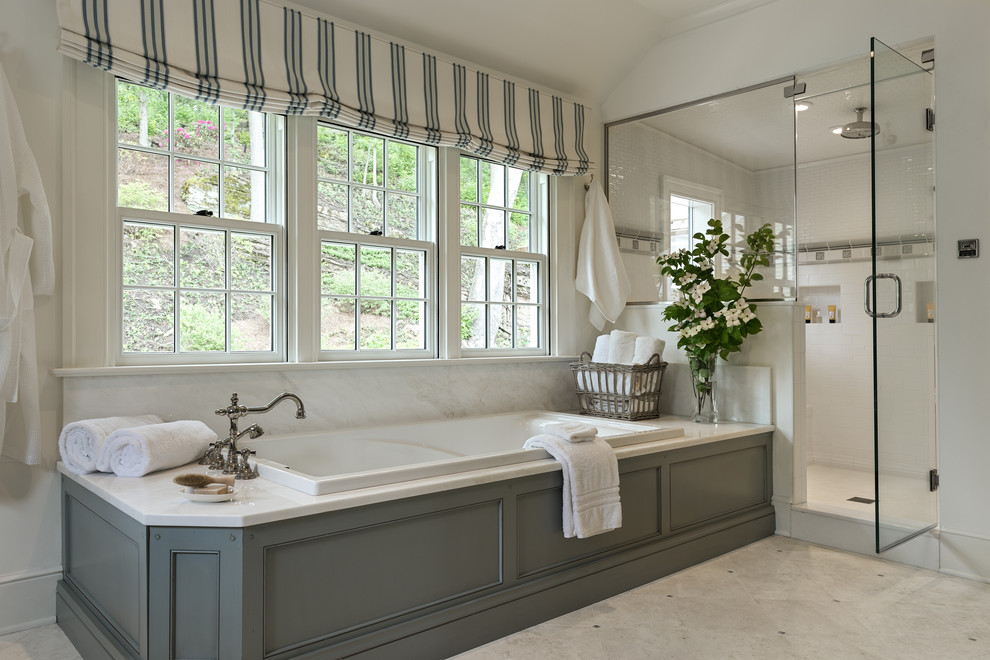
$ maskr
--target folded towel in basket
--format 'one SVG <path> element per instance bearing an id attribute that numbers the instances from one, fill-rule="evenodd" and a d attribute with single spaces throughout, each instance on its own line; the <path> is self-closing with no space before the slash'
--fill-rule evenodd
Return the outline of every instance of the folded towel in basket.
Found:
<path id="1" fill-rule="evenodd" d="M 62 462 L 69 471 L 78 474 L 84 474 L 99 470 L 98 461 L 103 447 L 108 436 L 119 429 L 161 423 L 162 419 L 154 415 L 122 416 L 81 420 L 69 423 L 62 429 L 58 441 L 58 446 Z"/>
<path id="2" fill-rule="evenodd" d="M 548 434 L 559 437 L 573 443 L 590 441 L 597 436 L 598 431 L 596 427 L 582 422 L 551 422 L 543 425 L 543 430 Z"/>
<path id="3" fill-rule="evenodd" d="M 112 471 L 119 476 L 136 477 L 155 471 L 183 465 L 203 456 L 210 443 L 217 440 L 217 434 L 200 421 L 186 420 L 117 430 L 107 438 L 100 464 L 106 466 L 106 471 Z"/>
<path id="4" fill-rule="evenodd" d="M 563 534 L 565 538 L 585 538 L 619 528 L 622 523 L 617 462 L 613 449 L 599 437 L 587 442 L 572 443 L 562 438 L 548 434 L 541 434 L 528 439 L 523 446 L 528 449 L 543 449 L 560 462 L 563 476 L 562 515 Z"/>

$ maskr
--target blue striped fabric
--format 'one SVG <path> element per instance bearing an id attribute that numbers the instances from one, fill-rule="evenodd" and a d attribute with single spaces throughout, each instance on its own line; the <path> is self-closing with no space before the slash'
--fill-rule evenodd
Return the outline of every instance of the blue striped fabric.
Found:
<path id="1" fill-rule="evenodd" d="M 406 84 L 405 47 L 391 42 L 390 46 L 392 58 L 392 89 L 394 105 L 393 118 L 394 129 L 393 136 L 403 138 L 408 138 L 410 134 Z"/>
<path id="2" fill-rule="evenodd" d="M 440 144 L 444 135 L 440 129 L 438 87 L 437 82 L 437 58 L 424 52 L 423 57 L 424 101 L 426 142 L 430 144 Z"/>
<path id="3" fill-rule="evenodd" d="M 454 125 L 458 138 L 454 146 L 463 149 L 470 149 L 473 138 L 467 116 L 467 76 L 466 67 L 454 63 L 453 68 L 453 79 L 454 91 L 453 95 L 454 113 Z"/>
<path id="4" fill-rule="evenodd" d="M 161 0 L 143 0 L 141 4 L 141 17 L 144 28 L 142 33 L 147 72 L 141 83 L 157 88 L 163 88 L 168 83 L 168 71 L 167 58 L 165 50 L 165 38 L 163 18 L 164 10 Z"/>
<path id="5" fill-rule="evenodd" d="M 483 73 L 479 71 L 476 76 L 477 78 L 477 110 L 479 129 L 481 135 L 479 139 L 479 146 L 475 149 L 475 153 L 481 156 L 487 157 L 491 154 L 494 148 L 493 137 L 490 120 L 489 78 L 489 74 Z"/>
<path id="6" fill-rule="evenodd" d="M 531 156 L 534 162 L 534 168 L 542 171 L 546 163 L 543 151 L 543 142 L 540 109 L 540 94 L 536 89 L 529 88 L 529 110 L 530 126 L 532 137 L 533 150 Z"/>
<path id="7" fill-rule="evenodd" d="M 560 174 L 567 170 L 567 155 L 564 143 L 564 130 L 563 107 L 562 99 L 556 96 L 552 96 L 553 119 L 554 133 L 554 147 L 558 164 L 554 167 L 553 174 Z"/>
<path id="8" fill-rule="evenodd" d="M 240 0 L 241 34 L 241 43 L 244 71 L 244 83 L 246 90 L 245 99 L 242 107 L 251 110 L 264 110 L 266 97 L 264 72 L 262 67 L 261 32 L 259 21 L 259 0 Z"/>
<path id="9" fill-rule="evenodd" d="M 318 53 L 317 66 L 323 93 L 322 109 L 320 115 L 333 119 L 337 118 L 341 111 L 340 98 L 336 90 L 335 43 L 334 23 L 323 19 L 318 19 Z"/>
<path id="10" fill-rule="evenodd" d="M 198 76 L 200 83 L 197 89 L 196 99 L 213 103 L 217 102 L 221 87 L 217 74 L 218 70 L 215 9 L 213 0 L 194 0 L 193 6 L 194 16 L 194 34 L 196 41 L 196 57 Z"/>
<path id="11" fill-rule="evenodd" d="M 588 173 L 591 167 L 590 159 L 583 146 L 584 124 L 584 106 L 574 103 L 575 148 L 575 153 L 578 159 L 578 164 L 576 174 L 581 175 Z"/>
<path id="12" fill-rule="evenodd" d="M 527 100 L 516 97 L 518 83 L 436 56 L 425 50 L 338 24 L 326 16 L 281 0 L 59 0 L 60 52 L 132 81 L 218 104 L 282 114 L 327 117 L 350 127 L 382 131 L 410 141 L 458 148 L 501 163 L 563 175 L 585 174 L 593 169 L 585 147 L 585 106 L 527 85 Z M 423 65 L 406 66 L 418 56 Z"/>
<path id="13" fill-rule="evenodd" d="M 504 81 L 503 86 L 503 92 L 504 106 L 503 111 L 505 122 L 506 145 L 508 152 L 504 162 L 509 165 L 514 165 L 521 160 L 520 145 L 516 123 L 515 84 L 509 81 Z"/>
<path id="14" fill-rule="evenodd" d="M 307 105 L 307 97 L 308 89 L 304 78 L 303 62 L 302 17 L 300 12 L 285 7 L 283 14 L 284 22 L 284 55 L 289 95 L 291 100 L 286 113 L 293 115 L 303 114 Z"/>
<path id="15" fill-rule="evenodd" d="M 81 4 L 80 9 L 81 17 L 87 37 L 85 62 L 104 70 L 112 70 L 114 64 L 112 46 L 109 39 L 108 10 L 106 0 L 84 0 Z"/>
<path id="16" fill-rule="evenodd" d="M 374 130 L 376 123 L 372 74 L 372 44 L 370 35 L 362 32 L 355 32 L 355 43 L 356 81 L 359 118 L 357 126 L 363 129 Z"/>

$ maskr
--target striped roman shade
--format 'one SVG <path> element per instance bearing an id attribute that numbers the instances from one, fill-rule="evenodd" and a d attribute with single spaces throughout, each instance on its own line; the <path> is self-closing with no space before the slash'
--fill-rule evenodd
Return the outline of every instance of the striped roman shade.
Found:
<path id="1" fill-rule="evenodd" d="M 491 160 L 558 175 L 584 174 L 592 167 L 584 147 L 586 108 L 580 104 L 455 63 L 434 55 L 339 24 L 327 17 L 298 10 L 273 0 L 59 0 L 60 52 L 132 81 L 166 89 L 214 103 L 290 115 L 314 115 L 329 118 L 346 125 L 437 146 L 455 146 Z"/>

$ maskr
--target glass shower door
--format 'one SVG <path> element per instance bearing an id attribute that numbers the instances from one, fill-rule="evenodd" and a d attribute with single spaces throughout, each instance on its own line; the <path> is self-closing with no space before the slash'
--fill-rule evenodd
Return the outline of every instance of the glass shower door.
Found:
<path id="1" fill-rule="evenodd" d="M 864 286 L 866 312 L 872 317 L 874 340 L 874 439 L 876 495 L 876 548 L 879 553 L 937 525 L 937 497 L 932 470 L 936 467 L 935 360 L 934 152 L 930 111 L 933 107 L 933 74 L 874 38 L 871 42 L 871 108 L 863 130 L 871 131 L 873 269 Z"/>

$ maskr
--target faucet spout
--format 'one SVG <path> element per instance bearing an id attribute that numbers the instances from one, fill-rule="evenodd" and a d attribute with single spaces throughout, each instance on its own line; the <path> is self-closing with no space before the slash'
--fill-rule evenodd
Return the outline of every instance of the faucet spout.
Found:
<path id="1" fill-rule="evenodd" d="M 264 413 L 269 411 L 283 401 L 289 399 L 295 402 L 297 407 L 296 416 L 297 420 L 306 418 L 304 405 L 302 401 L 296 394 L 289 392 L 283 392 L 277 396 L 270 402 L 264 406 L 258 407 L 250 407 L 246 408 L 245 414 L 252 413 Z"/>
<path id="2" fill-rule="evenodd" d="M 245 435 L 252 439 L 259 437 L 265 433 L 257 423 L 241 431 L 238 430 L 238 419 L 249 414 L 266 413 L 284 400 L 289 399 L 295 402 L 297 407 L 296 418 L 302 419 L 306 418 L 304 405 L 301 399 L 296 394 L 289 392 L 283 392 L 277 396 L 265 406 L 255 407 L 240 406 L 237 393 L 232 394 L 230 406 L 224 408 L 220 408 L 215 411 L 216 415 L 229 417 L 230 429 L 228 438 L 222 442 L 221 446 L 227 448 L 227 459 L 222 459 L 222 450 L 218 452 L 220 455 L 219 462 L 225 474 L 235 473 L 238 478 L 248 479 L 257 476 L 256 472 L 250 469 L 247 458 L 247 450 L 238 450 L 237 441 Z"/>

